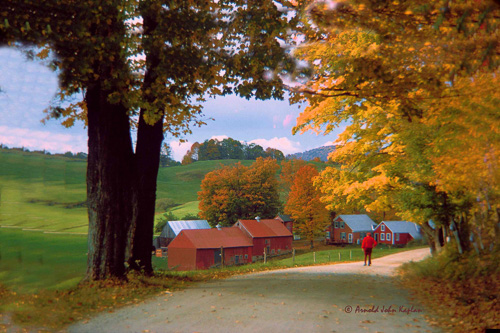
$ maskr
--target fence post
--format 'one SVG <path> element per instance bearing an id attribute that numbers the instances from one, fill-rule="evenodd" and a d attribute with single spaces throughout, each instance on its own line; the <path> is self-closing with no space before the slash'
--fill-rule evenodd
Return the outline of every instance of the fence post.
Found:
<path id="1" fill-rule="evenodd" d="M 352 260 L 352 250 L 350 250 L 350 260 Z"/>
<path id="2" fill-rule="evenodd" d="M 313 252 L 313 262 L 316 263 L 316 252 Z"/>
<path id="3" fill-rule="evenodd" d="M 331 260 L 330 257 L 330 253 L 328 253 L 328 262 L 332 261 Z"/>
<path id="4" fill-rule="evenodd" d="M 220 253 L 221 257 L 221 268 L 224 268 L 224 257 L 223 246 L 221 246 L 221 255 Z"/>
<path id="5" fill-rule="evenodd" d="M 292 255 L 292 263 L 296 262 L 295 261 L 295 248 L 293 248 Z"/>
<path id="6" fill-rule="evenodd" d="M 339 252 L 339 261 L 341 261 L 341 252 Z"/>
<path id="7" fill-rule="evenodd" d="M 264 264 L 268 263 L 267 262 L 267 255 L 265 249 L 264 251 Z"/>

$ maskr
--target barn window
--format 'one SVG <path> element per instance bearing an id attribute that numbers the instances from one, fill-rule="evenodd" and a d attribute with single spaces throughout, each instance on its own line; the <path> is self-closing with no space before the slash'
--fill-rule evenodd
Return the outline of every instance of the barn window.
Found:
<path id="1" fill-rule="evenodd" d="M 336 221 L 334 223 L 334 228 L 339 228 L 339 223 L 340 222 Z"/>
<path id="2" fill-rule="evenodd" d="M 269 244 L 269 239 L 266 239 L 265 242 L 265 244 Z"/>
<path id="3" fill-rule="evenodd" d="M 275 249 L 272 249 L 271 252 L 271 254 L 275 254 Z"/>
<path id="4" fill-rule="evenodd" d="M 245 254 L 245 259 L 248 259 L 248 254 Z"/>
<path id="5" fill-rule="evenodd" d="M 400 239 L 399 233 L 396 233 L 395 236 L 395 241 L 399 241 Z"/>
<path id="6" fill-rule="evenodd" d="M 346 238 L 346 233 L 345 232 L 341 232 L 340 234 L 340 238 L 343 240 L 347 239 Z"/>
<path id="7" fill-rule="evenodd" d="M 352 233 L 349 233 L 348 236 L 348 242 L 351 243 L 352 243 L 353 239 L 353 237 Z"/>
<path id="8" fill-rule="evenodd" d="M 382 233 L 380 235 L 380 240 L 383 241 L 385 240 L 385 235 L 386 234 Z"/>
<path id="9" fill-rule="evenodd" d="M 384 232 L 385 230 L 385 225 L 382 224 L 381 227 L 381 231 Z"/>
<path id="10" fill-rule="evenodd" d="M 330 239 L 330 231 L 327 231 L 326 234 L 326 238 L 329 239 Z"/>
<path id="11" fill-rule="evenodd" d="M 345 228 L 345 224 L 342 220 L 342 222 L 340 222 L 340 228 L 343 229 Z"/>

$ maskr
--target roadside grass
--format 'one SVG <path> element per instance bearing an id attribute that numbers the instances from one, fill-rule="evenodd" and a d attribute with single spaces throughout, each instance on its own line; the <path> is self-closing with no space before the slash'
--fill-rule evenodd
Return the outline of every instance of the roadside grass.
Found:
<path id="1" fill-rule="evenodd" d="M 483 332 L 487 329 L 500 329 L 500 253 L 498 249 L 492 253 L 483 252 L 479 255 L 473 251 L 460 256 L 450 243 L 443 252 L 438 255 L 419 262 L 407 263 L 401 267 L 401 282 L 404 287 L 411 290 L 412 294 L 430 310 L 431 316 L 428 320 L 431 324 L 439 326 L 448 332 Z"/>

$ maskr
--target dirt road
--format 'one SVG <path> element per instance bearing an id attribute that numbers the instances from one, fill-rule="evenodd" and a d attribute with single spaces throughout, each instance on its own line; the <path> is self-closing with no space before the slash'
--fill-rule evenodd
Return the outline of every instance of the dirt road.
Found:
<path id="1" fill-rule="evenodd" d="M 367 268 L 360 262 L 325 266 L 305 267 L 251 274 L 196 285 L 185 290 L 166 294 L 135 306 L 121 309 L 114 313 L 101 315 L 86 323 L 80 323 L 69 328 L 70 332 L 272 332 L 402 332 L 441 332 L 436 328 L 429 326 L 424 319 L 425 312 L 421 305 L 411 300 L 407 292 L 396 287 L 391 277 L 401 263 L 412 260 L 420 260 L 429 254 L 428 248 L 404 252 L 373 260 L 373 265 Z"/>

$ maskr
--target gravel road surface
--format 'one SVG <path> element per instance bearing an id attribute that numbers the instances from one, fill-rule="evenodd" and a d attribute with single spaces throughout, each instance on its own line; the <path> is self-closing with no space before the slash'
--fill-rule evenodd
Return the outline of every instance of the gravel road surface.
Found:
<path id="1" fill-rule="evenodd" d="M 374 259 L 371 267 L 365 267 L 362 262 L 295 268 L 249 274 L 195 285 L 185 290 L 167 293 L 134 306 L 123 308 L 113 313 L 102 314 L 87 322 L 82 322 L 68 328 L 69 332 L 246 332 L 403 332 L 442 332 L 437 328 L 430 326 L 425 320 L 425 309 L 409 297 L 407 292 L 397 287 L 394 281 L 395 269 L 404 262 L 421 260 L 430 254 L 429 249 L 419 249 Z"/>

